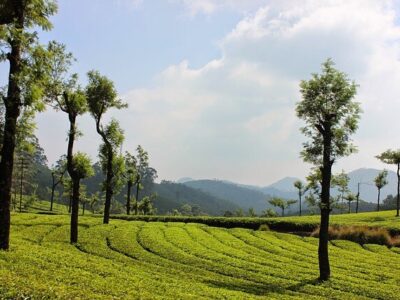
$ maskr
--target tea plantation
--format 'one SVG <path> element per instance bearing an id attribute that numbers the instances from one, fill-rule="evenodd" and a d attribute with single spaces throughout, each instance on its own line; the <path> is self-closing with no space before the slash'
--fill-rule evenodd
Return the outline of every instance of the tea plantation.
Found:
<path id="1" fill-rule="evenodd" d="M 317 239 L 267 231 L 257 231 L 240 228 L 229 229 L 210 227 L 203 224 L 171 222 L 170 223 L 114 220 L 108 225 L 101 225 L 101 218 L 80 217 L 79 245 L 69 245 L 69 217 L 65 215 L 40 215 L 39 214 L 12 214 L 11 250 L 7 252 L 0 252 L 0 299 L 328 299 L 400 299 L 400 250 L 396 248 L 367 244 L 362 246 L 349 241 L 331 241 L 330 254 L 332 266 L 332 279 L 322 284 L 318 283 Z"/>

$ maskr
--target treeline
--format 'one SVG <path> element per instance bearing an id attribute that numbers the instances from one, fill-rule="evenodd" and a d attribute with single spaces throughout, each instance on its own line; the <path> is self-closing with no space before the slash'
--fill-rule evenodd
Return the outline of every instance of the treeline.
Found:
<path id="1" fill-rule="evenodd" d="M 144 187 L 143 183 L 150 177 L 153 181 L 157 175 L 156 171 L 148 165 L 148 153 L 139 145 L 136 155 L 129 151 L 123 156 L 120 151 L 125 137 L 118 121 L 112 118 L 110 122 L 104 122 L 105 115 L 112 109 L 122 109 L 128 106 L 119 97 L 112 81 L 96 70 L 87 71 L 87 86 L 81 85 L 77 74 L 71 73 L 70 69 L 75 60 L 72 53 L 68 52 L 65 45 L 52 41 L 45 45 L 40 43 L 37 30 L 49 31 L 52 27 L 49 18 L 57 12 L 57 5 L 55 0 L 7 0 L 0 3 L 0 33 L 1 61 L 8 61 L 9 65 L 8 84 L 0 90 L 1 103 L 0 120 L 0 156 L 0 249 L 8 249 L 10 232 L 10 209 L 17 208 L 17 192 L 19 188 L 20 200 L 19 209 L 22 210 L 22 195 L 27 193 L 35 195 L 38 185 L 28 185 L 36 175 L 30 164 L 45 165 L 45 157 L 33 134 L 35 127 L 34 118 L 36 113 L 45 110 L 48 106 L 57 111 L 67 119 L 69 124 L 65 154 L 51 170 L 52 181 L 51 186 L 51 210 L 57 187 L 62 184 L 64 189 L 69 195 L 69 205 L 71 213 L 70 240 L 72 244 L 78 242 L 78 220 L 80 201 L 86 201 L 85 190 L 82 182 L 95 174 L 92 161 L 87 154 L 76 150 L 75 142 L 82 134 L 77 125 L 77 121 L 82 115 L 87 113 L 91 115 L 100 140 L 98 168 L 102 171 L 103 177 L 101 189 L 104 193 L 103 223 L 108 224 L 113 198 L 126 182 L 128 188 L 127 192 L 126 213 L 130 213 L 131 209 L 137 214 L 141 211 L 146 214 L 153 210 L 151 201 L 154 196 L 145 197 L 139 202 L 140 192 Z M 92 193 L 91 198 L 92 203 L 101 196 Z"/>

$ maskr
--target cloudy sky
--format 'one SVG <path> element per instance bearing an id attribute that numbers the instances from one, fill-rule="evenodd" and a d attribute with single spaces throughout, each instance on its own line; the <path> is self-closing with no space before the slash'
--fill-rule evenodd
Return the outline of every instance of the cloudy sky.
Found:
<path id="1" fill-rule="evenodd" d="M 400 111 L 400 2 L 379 0 L 312 1 L 208 0 L 59 0 L 59 14 L 53 18 L 54 31 L 42 35 L 43 41 L 55 39 L 66 44 L 78 60 L 73 71 L 80 73 L 83 84 L 88 70 L 97 69 L 114 81 L 121 98 L 130 105 L 125 111 L 112 111 L 107 115 L 118 119 L 125 131 L 124 150 L 132 151 L 139 144 L 149 151 L 152 165 L 158 170 L 160 178 L 174 180 L 183 177 L 225 179 L 248 184 L 266 185 L 285 176 L 304 177 L 311 167 L 300 160 L 299 153 L 304 139 L 298 129 L 303 125 L 294 114 L 295 104 L 300 100 L 299 81 L 310 77 L 310 73 L 319 71 L 321 62 L 330 56 L 340 68 L 359 84 L 357 100 L 361 102 L 364 111 L 358 132 L 353 138 L 360 152 L 339 162 L 334 169 L 350 171 L 362 167 L 384 168 L 374 157 L 387 148 L 399 148 L 400 123 L 397 118 Z M 67 118 L 63 114 L 49 111 L 38 116 L 38 136 L 51 163 L 66 151 Z M 84 135 L 79 141 L 77 149 L 90 153 L 95 160 L 100 139 L 94 128 L 94 121 L 87 116 L 78 121 Z"/>

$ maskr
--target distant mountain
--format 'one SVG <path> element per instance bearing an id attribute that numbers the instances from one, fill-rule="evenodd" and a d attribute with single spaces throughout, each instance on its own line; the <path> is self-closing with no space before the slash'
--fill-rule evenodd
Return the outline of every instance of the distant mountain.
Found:
<path id="1" fill-rule="evenodd" d="M 298 178 L 290 177 L 286 177 L 268 186 L 261 188 L 261 190 L 264 194 L 272 196 L 281 197 L 287 199 L 297 199 L 298 196 L 296 190 L 293 185 L 296 180 L 300 180 Z"/>
<path id="2" fill-rule="evenodd" d="M 259 191 L 236 184 L 225 181 L 217 180 L 196 180 L 192 181 L 184 182 L 184 185 L 200 190 L 221 199 L 225 199 L 246 210 L 253 208 L 259 213 L 264 210 L 270 206 L 267 201 L 268 196 L 266 196 L 263 192 Z"/>
<path id="3" fill-rule="evenodd" d="M 179 179 L 175 182 L 178 183 L 183 183 L 187 182 L 192 181 L 195 179 L 188 177 L 183 177 Z"/>
<path id="4" fill-rule="evenodd" d="M 164 181 L 164 182 L 154 185 L 154 192 L 156 192 L 158 196 L 154 203 L 159 213 L 163 214 L 179 208 L 184 204 L 195 205 L 199 206 L 200 210 L 205 213 L 211 215 L 223 215 L 225 211 L 230 211 L 234 212 L 240 207 L 229 200 L 219 198 L 211 194 L 195 188 L 182 184 Z"/>
<path id="5" fill-rule="evenodd" d="M 272 188 L 285 192 L 295 192 L 296 190 L 294 187 L 294 182 L 300 179 L 293 177 L 286 177 L 264 188 Z"/>
<path id="6" fill-rule="evenodd" d="M 364 201 L 376 203 L 377 201 L 377 189 L 374 183 L 374 179 L 382 170 L 373 169 L 369 168 L 363 168 L 352 171 L 348 174 L 350 178 L 349 187 L 352 193 L 357 194 L 358 187 L 358 183 L 360 183 L 360 199 L 364 200 Z M 396 173 L 392 171 L 388 171 L 388 185 L 381 189 L 381 198 L 382 200 L 390 194 L 395 195 L 397 194 L 397 177 Z"/>

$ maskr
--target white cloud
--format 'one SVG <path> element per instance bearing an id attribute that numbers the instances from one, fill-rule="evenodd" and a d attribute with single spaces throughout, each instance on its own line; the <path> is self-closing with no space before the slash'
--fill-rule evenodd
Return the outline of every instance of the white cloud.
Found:
<path id="1" fill-rule="evenodd" d="M 135 121 L 134 135 L 148 145 L 162 176 L 172 178 L 186 175 L 197 177 L 218 177 L 253 183 L 263 184 L 287 175 L 304 175 L 308 169 L 298 158 L 303 138 L 297 129 L 301 126 L 294 113 L 295 104 L 299 99 L 298 84 L 301 79 L 309 78 L 309 73 L 319 71 L 320 62 L 331 56 L 337 63 L 338 68 L 348 73 L 360 86 L 358 97 L 365 111 L 355 141 L 360 147 L 360 154 L 344 160 L 345 167 L 380 166 L 373 156 L 388 147 L 396 147 L 396 136 L 400 129 L 396 121 L 396 114 L 400 109 L 400 61 L 400 29 L 395 20 L 397 11 L 392 1 L 365 1 L 295 1 L 271 1 L 251 16 L 246 16 L 221 42 L 221 57 L 197 69 L 193 69 L 187 61 L 171 66 L 157 76 L 152 88 L 134 90 L 126 95 L 131 107 L 129 113 L 130 118 Z M 236 1 L 183 1 L 194 12 L 212 13 L 224 5 L 236 5 Z"/>

